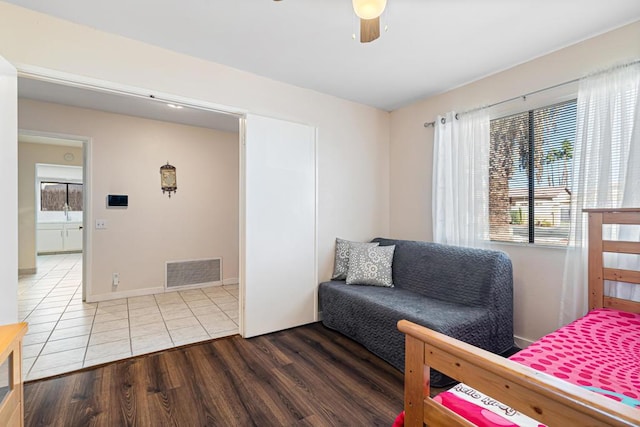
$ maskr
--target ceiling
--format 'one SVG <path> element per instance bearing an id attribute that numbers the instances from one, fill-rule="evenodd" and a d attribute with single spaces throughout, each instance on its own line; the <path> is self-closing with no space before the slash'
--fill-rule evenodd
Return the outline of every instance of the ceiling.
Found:
<path id="1" fill-rule="evenodd" d="M 81 24 L 302 87 L 391 111 L 414 101 L 451 89 L 640 19 L 640 0 L 389 0 L 381 20 L 388 28 L 377 41 L 364 45 L 351 38 L 359 29 L 349 0 L 230 0 L 114 0 L 106 1 L 66 0 L 9 0 L 9 2 Z"/>

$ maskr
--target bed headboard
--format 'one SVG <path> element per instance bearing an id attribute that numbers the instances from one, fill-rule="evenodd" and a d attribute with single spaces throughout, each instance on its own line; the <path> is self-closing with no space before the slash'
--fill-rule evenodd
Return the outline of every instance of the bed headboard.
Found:
<path id="1" fill-rule="evenodd" d="M 618 209 L 587 209 L 583 210 L 588 214 L 588 266 L 589 310 L 606 307 L 624 311 L 640 313 L 640 302 L 627 300 L 606 296 L 604 292 L 604 284 L 605 280 L 631 283 L 640 286 L 640 271 L 604 267 L 603 253 L 620 253 L 640 255 L 640 242 L 617 241 L 611 240 L 603 240 L 603 224 L 640 225 L 640 208 L 620 208 Z"/>

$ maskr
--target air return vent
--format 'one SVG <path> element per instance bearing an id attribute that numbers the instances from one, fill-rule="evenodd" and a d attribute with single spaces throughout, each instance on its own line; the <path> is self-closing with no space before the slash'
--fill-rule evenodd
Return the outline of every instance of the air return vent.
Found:
<path id="1" fill-rule="evenodd" d="M 221 284 L 222 277 L 221 270 L 221 258 L 214 258 L 210 259 L 191 260 L 175 261 L 166 262 L 165 289 L 177 289 L 187 287 L 196 287 L 206 285 L 210 285 Z"/>

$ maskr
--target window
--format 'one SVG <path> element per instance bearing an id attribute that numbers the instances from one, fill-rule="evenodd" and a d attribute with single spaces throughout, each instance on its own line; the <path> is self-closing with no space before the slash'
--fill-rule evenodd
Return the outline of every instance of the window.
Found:
<path id="1" fill-rule="evenodd" d="M 65 211 L 65 205 L 67 210 L 74 211 L 83 211 L 83 184 L 63 182 L 41 182 L 40 186 L 41 198 L 41 211 Z"/>
<path id="2" fill-rule="evenodd" d="M 492 120 L 490 126 L 490 145 L 489 207 L 490 239 L 494 241 L 535 243 L 549 245 L 566 246 L 568 241 L 570 209 L 571 165 L 576 129 L 576 100 L 566 102 Z"/>

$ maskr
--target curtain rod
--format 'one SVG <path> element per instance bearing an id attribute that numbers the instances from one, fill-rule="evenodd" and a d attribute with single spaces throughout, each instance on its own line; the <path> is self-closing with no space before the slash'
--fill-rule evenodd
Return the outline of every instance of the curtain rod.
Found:
<path id="1" fill-rule="evenodd" d="M 514 97 L 491 104 L 462 112 L 456 114 L 455 118 L 458 119 L 459 114 L 466 114 L 487 108 L 491 108 L 499 105 L 517 100 L 522 98 L 524 101 L 529 96 L 570 84 L 580 81 L 583 77 L 574 79 L 557 84 L 541 89 L 536 90 L 519 96 Z M 628 63 L 612 67 L 602 71 L 591 74 L 590 76 L 601 74 L 616 69 L 634 65 L 640 63 L 640 59 Z M 424 128 L 435 127 L 435 120 L 430 122 L 424 122 Z M 442 125 L 446 122 L 444 118 L 441 118 Z"/>

